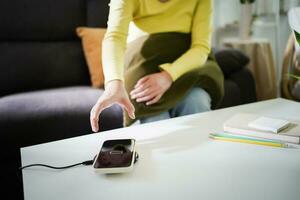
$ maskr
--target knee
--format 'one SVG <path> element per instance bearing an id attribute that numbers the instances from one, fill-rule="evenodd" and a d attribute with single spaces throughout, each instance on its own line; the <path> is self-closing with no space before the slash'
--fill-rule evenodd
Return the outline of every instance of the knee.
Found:
<path id="1" fill-rule="evenodd" d="M 184 101 L 185 105 L 190 106 L 192 106 L 195 110 L 202 111 L 207 111 L 211 109 L 211 100 L 210 96 L 204 89 L 200 88 L 193 88 L 189 94 L 185 97 Z"/>
<path id="2" fill-rule="evenodd" d="M 182 116 L 185 115 L 198 113 L 207 111 L 211 110 L 211 99 L 208 93 L 204 90 L 200 88 L 193 88 L 181 102 L 176 106 L 172 110 L 172 117 Z"/>
<path id="3" fill-rule="evenodd" d="M 168 111 L 164 112 L 163 112 L 157 115 L 153 116 L 146 117 L 140 118 L 140 123 L 142 124 L 152 122 L 163 120 L 171 118 L 170 117 L 170 115 Z"/>

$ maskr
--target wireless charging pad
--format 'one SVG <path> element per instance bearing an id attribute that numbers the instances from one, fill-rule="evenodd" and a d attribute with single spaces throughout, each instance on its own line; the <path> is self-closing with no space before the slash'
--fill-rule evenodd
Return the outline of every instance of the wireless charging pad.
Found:
<path id="1" fill-rule="evenodd" d="M 93 167 L 96 172 L 108 174 L 115 173 L 123 173 L 131 171 L 133 168 L 134 163 L 136 163 L 138 159 L 138 154 L 135 150 L 135 140 L 133 139 L 116 139 L 112 140 L 108 140 L 104 141 L 99 153 L 96 157 L 93 164 Z"/>

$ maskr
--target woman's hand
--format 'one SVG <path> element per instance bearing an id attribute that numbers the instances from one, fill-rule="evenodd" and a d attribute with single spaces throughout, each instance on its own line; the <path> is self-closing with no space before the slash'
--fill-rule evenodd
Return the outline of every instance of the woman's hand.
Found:
<path id="1" fill-rule="evenodd" d="M 100 113 L 106 108 L 111 106 L 111 105 L 115 103 L 119 104 L 122 108 L 126 110 L 129 116 L 133 119 L 135 118 L 134 111 L 134 107 L 130 101 L 127 93 L 124 87 L 124 85 L 122 81 L 118 80 L 112 80 L 106 84 L 105 90 L 96 103 L 93 107 L 90 113 L 90 120 L 91 126 L 93 131 L 96 132 L 100 129 L 98 124 L 99 118 Z"/>
<path id="2" fill-rule="evenodd" d="M 135 87 L 130 93 L 132 99 L 136 99 L 137 102 L 146 102 L 146 105 L 150 105 L 155 103 L 159 101 L 159 100 L 162 96 L 170 87 L 172 83 L 172 79 L 170 75 L 165 71 L 149 75 L 146 76 L 142 78 L 136 83 Z"/>

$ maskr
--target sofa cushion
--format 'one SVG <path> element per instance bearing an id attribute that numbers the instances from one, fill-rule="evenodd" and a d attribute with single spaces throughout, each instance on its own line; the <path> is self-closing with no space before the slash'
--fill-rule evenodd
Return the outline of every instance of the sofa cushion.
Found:
<path id="1" fill-rule="evenodd" d="M 33 90 L 76 85 L 90 85 L 89 75 L 80 41 L 50 42 L 0 42 L 0 66 L 1 70 L 0 75 L 0 97 L 9 94 Z"/>
<path id="2" fill-rule="evenodd" d="M 229 48 L 227 49 L 214 49 L 214 55 L 216 59 L 216 60 L 223 72 L 225 76 L 226 77 L 235 72 L 240 70 L 244 67 L 249 63 L 249 59 L 244 53 L 239 50 Z"/>
<path id="3" fill-rule="evenodd" d="M 23 93 L 7 96 L 0 99 L 0 126 L 2 141 L 5 140 L 2 144 L 8 144 L 12 146 L 16 145 L 18 147 L 42 143 L 81 135 L 91 133 L 89 114 L 92 107 L 103 92 L 103 90 L 91 88 L 92 87 L 67 87 L 69 88 L 64 88 Z M 116 105 L 106 109 L 101 113 L 100 120 L 100 131 L 108 130 L 114 128 L 122 127 L 123 118 L 122 117 L 122 110 L 120 106 Z"/>
<path id="4" fill-rule="evenodd" d="M 0 40 L 31 41 L 67 40 L 76 38 L 75 28 L 86 24 L 86 2 L 82 0 L 65 0 L 61 1 L 57 0 L 26 0 L 22 1 L 18 0 L 0 0 L 0 15 L 1 23 Z"/>
<path id="5" fill-rule="evenodd" d="M 81 39 L 82 41 L 82 45 L 85 57 L 88 67 L 90 75 L 91 82 L 93 87 L 99 88 L 104 86 L 104 77 L 102 63 L 102 41 L 104 37 L 106 30 L 105 28 L 97 28 L 81 27 L 76 28 L 77 34 Z"/>

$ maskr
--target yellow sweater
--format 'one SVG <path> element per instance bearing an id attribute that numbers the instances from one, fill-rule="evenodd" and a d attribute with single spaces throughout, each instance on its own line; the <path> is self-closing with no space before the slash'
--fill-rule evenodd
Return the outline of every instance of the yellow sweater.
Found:
<path id="1" fill-rule="evenodd" d="M 202 65 L 206 62 L 210 50 L 210 46 L 212 26 L 212 4 L 211 0 L 170 0 L 163 3 L 158 0 L 111 0 L 107 31 L 104 38 L 102 46 L 102 59 L 105 78 L 105 82 L 116 79 L 124 80 L 124 55 L 128 33 L 129 23 L 132 22 L 142 31 L 147 33 L 170 32 L 176 32 L 191 33 L 192 37 L 190 49 L 172 63 L 164 63 L 158 67 L 168 72 L 174 81 L 183 74 Z"/>

